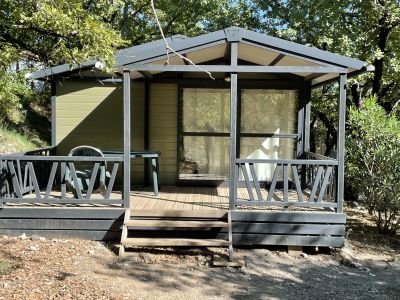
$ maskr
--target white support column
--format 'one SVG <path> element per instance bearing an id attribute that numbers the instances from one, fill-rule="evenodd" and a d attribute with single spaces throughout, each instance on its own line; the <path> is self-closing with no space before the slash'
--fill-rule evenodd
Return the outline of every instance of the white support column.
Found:
<path id="1" fill-rule="evenodd" d="M 130 184 L 131 182 L 130 177 L 131 163 L 130 165 L 131 137 L 131 89 L 130 85 L 131 83 L 130 74 L 130 70 L 124 70 L 123 73 L 123 123 L 124 131 L 123 164 L 123 194 L 124 208 L 130 208 Z"/>

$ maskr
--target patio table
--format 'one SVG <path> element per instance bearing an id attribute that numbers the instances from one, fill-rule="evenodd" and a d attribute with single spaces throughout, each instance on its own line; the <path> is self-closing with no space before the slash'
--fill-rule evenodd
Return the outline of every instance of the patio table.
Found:
<path id="1" fill-rule="evenodd" d="M 139 158 L 151 159 L 152 172 L 153 186 L 154 193 L 157 197 L 159 194 L 160 185 L 159 172 L 159 158 L 161 154 L 161 152 L 159 151 L 147 150 L 135 150 L 130 152 L 130 159 Z M 105 157 L 123 156 L 123 150 L 113 149 L 108 149 L 106 150 L 102 150 L 103 153 Z"/>

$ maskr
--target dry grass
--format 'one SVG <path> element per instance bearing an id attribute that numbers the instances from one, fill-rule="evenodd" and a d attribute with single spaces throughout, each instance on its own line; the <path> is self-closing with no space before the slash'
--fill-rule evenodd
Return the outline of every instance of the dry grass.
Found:
<path id="1" fill-rule="evenodd" d="M 4 125 L 0 124 L 0 154 L 12 153 L 17 152 L 22 152 L 38 148 L 38 146 L 31 141 L 28 137 L 16 132 L 17 131 L 10 130 Z"/>
<path id="2" fill-rule="evenodd" d="M 14 268 L 13 264 L 8 260 L 3 258 L 0 258 L 0 276 L 10 274 Z"/>

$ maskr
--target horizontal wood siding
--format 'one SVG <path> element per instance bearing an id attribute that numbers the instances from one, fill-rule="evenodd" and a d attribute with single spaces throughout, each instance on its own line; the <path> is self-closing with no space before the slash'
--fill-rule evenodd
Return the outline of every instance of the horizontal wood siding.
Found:
<path id="1" fill-rule="evenodd" d="M 267 212 L 245 211 L 232 211 L 232 222 L 233 242 L 237 245 L 274 245 L 297 246 L 344 247 L 345 224 L 346 219 L 344 214 L 332 213 L 292 212 Z"/>
<path id="2" fill-rule="evenodd" d="M 103 84 L 98 82 L 69 79 L 57 84 L 56 125 L 56 140 L 59 145 L 57 154 L 66 155 L 74 147 L 80 145 L 89 145 L 103 149 L 122 149 L 123 145 L 123 118 L 122 85 L 109 83 Z M 144 83 L 133 83 L 132 88 L 132 149 L 144 149 Z M 144 166 L 143 159 L 134 159 L 132 163 L 131 171 L 133 184 L 142 184 L 144 180 Z M 118 182 L 121 182 L 122 172 L 119 171 Z"/>
<path id="3" fill-rule="evenodd" d="M 177 160 L 177 113 L 178 91 L 178 86 L 175 84 L 151 84 L 150 89 L 150 113 L 149 120 L 150 126 L 149 130 L 150 138 L 150 149 L 161 151 L 160 166 L 161 185 L 175 185 L 176 180 Z"/>
<path id="4" fill-rule="evenodd" d="M 52 238 L 57 237 L 70 238 L 68 237 L 96 240 L 108 240 L 117 241 L 120 239 L 120 235 L 124 210 L 122 209 L 106 209 L 102 208 L 98 209 L 70 208 L 4 208 L 0 210 L 0 234 L 17 236 L 23 233 L 29 236 L 35 234 L 42 236 Z"/>

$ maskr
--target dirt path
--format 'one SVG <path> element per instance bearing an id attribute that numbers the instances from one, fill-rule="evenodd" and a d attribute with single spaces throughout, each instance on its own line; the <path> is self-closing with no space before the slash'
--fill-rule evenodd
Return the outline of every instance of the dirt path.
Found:
<path id="1" fill-rule="evenodd" d="M 36 240 L 5 237 L 0 237 L 0 272 L 7 273 L 7 262 L 10 274 L 0 275 L 0 299 L 186 299 L 380 299 L 400 299 L 400 244 L 398 238 L 383 236 L 376 233 L 369 223 L 361 222 L 357 211 L 349 211 L 349 243 L 344 250 L 326 254 L 309 249 L 308 254 L 293 258 L 281 249 L 239 249 L 237 254 L 245 259 L 245 265 L 242 269 L 224 268 L 214 268 L 210 266 L 212 251 L 195 249 L 175 251 L 166 249 L 135 252 L 126 260 L 118 261 L 115 253 L 102 243 L 76 240 Z"/>

